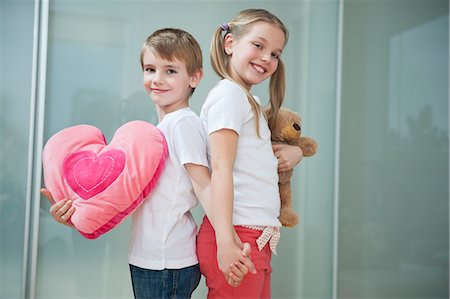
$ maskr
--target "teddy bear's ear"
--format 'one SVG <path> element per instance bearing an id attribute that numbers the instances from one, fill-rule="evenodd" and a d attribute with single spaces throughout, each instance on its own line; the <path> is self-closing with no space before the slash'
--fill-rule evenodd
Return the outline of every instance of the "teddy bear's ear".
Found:
<path id="1" fill-rule="evenodd" d="M 291 113 L 297 116 L 300 115 L 295 111 L 290 110 Z"/>
<path id="2" fill-rule="evenodd" d="M 285 107 L 281 107 L 280 110 L 281 111 L 283 110 L 287 112 L 288 113 L 298 116 L 299 114 L 297 112 Z"/>

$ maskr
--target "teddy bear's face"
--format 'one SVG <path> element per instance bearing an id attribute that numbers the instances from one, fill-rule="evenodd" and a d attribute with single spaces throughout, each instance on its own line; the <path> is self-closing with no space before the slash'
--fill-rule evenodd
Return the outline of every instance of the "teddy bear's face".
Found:
<path id="1" fill-rule="evenodd" d="M 301 128 L 300 123 L 301 119 L 300 119 L 299 115 L 292 111 L 284 109 L 280 109 L 278 117 L 278 121 L 275 128 L 272 129 L 272 141 L 276 142 L 291 143 L 298 141 L 301 135 Z"/>

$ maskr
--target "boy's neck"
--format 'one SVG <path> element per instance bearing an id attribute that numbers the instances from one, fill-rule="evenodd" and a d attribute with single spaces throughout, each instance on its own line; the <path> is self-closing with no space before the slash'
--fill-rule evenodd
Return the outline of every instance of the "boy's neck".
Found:
<path id="1" fill-rule="evenodd" d="M 158 117 L 158 122 L 161 122 L 166 115 L 179 110 L 182 109 L 189 107 L 188 104 L 187 100 L 185 103 L 178 105 L 175 107 L 169 107 L 171 108 L 156 106 L 156 109 Z"/>

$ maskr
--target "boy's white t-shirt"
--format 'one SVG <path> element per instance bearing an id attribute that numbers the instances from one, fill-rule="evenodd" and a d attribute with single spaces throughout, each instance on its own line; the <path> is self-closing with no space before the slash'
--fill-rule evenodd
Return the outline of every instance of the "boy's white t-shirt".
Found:
<path id="1" fill-rule="evenodd" d="M 271 143 L 271 134 L 266 120 L 261 111 L 259 119 L 259 131 L 261 139 L 257 136 L 254 115 L 243 88 L 230 80 L 224 79 L 219 82 L 209 93 L 200 113 L 200 117 L 208 135 L 221 129 L 230 129 L 236 131 L 239 135 L 237 147 L 237 154 L 233 169 L 234 194 L 233 225 L 240 225 L 282 226 L 278 219 L 280 208 L 280 201 L 278 185 L 277 160 L 274 155 Z M 210 145 L 208 141 L 208 156 L 210 160 Z M 259 98 L 255 97 L 256 102 L 260 103 Z"/>
<path id="2" fill-rule="evenodd" d="M 157 127 L 161 130 L 165 137 L 168 145 L 169 155 L 160 178 L 155 188 L 150 195 L 133 214 L 132 221 L 132 231 L 129 252 L 129 263 L 142 268 L 155 270 L 184 268 L 198 263 L 196 252 L 196 238 L 197 226 L 189 210 L 196 206 L 198 202 L 184 164 L 191 163 L 208 167 L 208 163 L 206 151 L 206 138 L 202 124 L 198 116 L 187 107 L 167 114 Z"/>

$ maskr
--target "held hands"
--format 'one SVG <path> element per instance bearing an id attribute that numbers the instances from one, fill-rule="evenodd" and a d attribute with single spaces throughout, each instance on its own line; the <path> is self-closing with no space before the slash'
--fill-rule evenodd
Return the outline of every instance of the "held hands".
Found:
<path id="1" fill-rule="evenodd" d="M 255 274 L 257 273 L 255 268 L 250 258 L 251 249 L 249 243 L 244 243 L 243 248 L 241 252 L 242 256 L 246 258 L 245 262 L 237 261 L 229 267 L 230 270 L 227 281 L 230 286 L 235 287 L 239 286 L 243 280 L 244 276 L 248 274 L 248 272 Z"/>
<path id="2" fill-rule="evenodd" d="M 257 273 L 256 269 L 253 263 L 250 258 L 251 251 L 249 243 L 242 243 L 240 239 L 233 229 L 234 233 L 234 242 L 232 242 L 218 246 L 217 256 L 219 268 L 224 274 L 226 280 L 230 286 L 235 287 L 240 285 L 244 277 L 249 272 L 253 274 Z"/>
<path id="3" fill-rule="evenodd" d="M 272 149 L 273 147 L 274 154 L 278 161 L 278 172 L 285 172 L 290 170 L 301 161 L 303 157 L 303 153 L 302 149 L 298 146 L 294 145 L 282 144 L 272 144 Z"/>
<path id="4" fill-rule="evenodd" d="M 74 228 L 72 224 L 68 222 L 71 217 L 75 211 L 75 207 L 72 206 L 72 201 L 67 199 L 64 199 L 55 203 L 51 193 L 46 188 L 42 188 L 41 190 L 41 194 L 45 196 L 49 200 L 52 205 L 49 212 L 56 221 L 69 227 Z"/>

